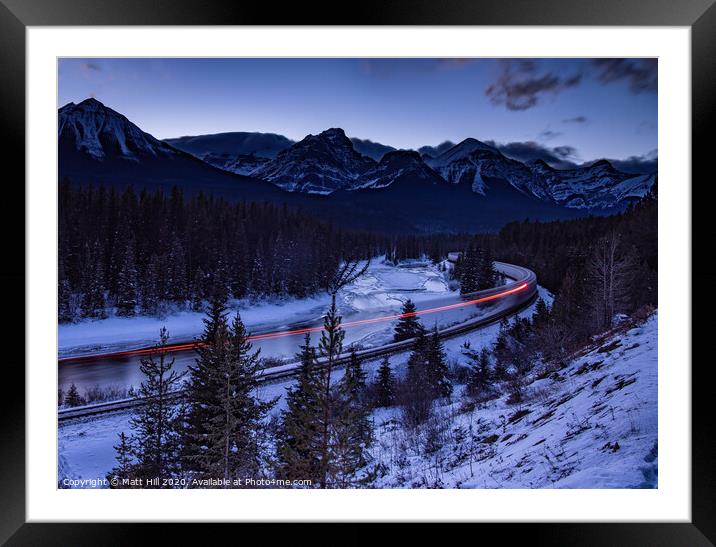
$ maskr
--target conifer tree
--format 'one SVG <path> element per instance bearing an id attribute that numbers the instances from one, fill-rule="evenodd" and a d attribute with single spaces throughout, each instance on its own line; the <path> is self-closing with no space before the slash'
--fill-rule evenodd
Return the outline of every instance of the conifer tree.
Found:
<path id="1" fill-rule="evenodd" d="M 194 311 L 202 311 L 205 293 L 204 287 L 205 275 L 200 266 L 196 268 L 192 280 L 190 293 L 191 303 L 191 309 Z"/>
<path id="2" fill-rule="evenodd" d="M 204 455 L 208 447 L 208 425 L 219 405 L 218 396 L 221 386 L 215 371 L 222 369 L 228 350 L 228 328 L 225 303 L 220 294 L 215 294 L 211 301 L 204 321 L 204 331 L 195 346 L 197 357 L 194 364 L 188 366 L 189 380 L 186 390 L 188 405 L 186 422 L 182 436 L 184 468 L 200 476 L 205 472 Z"/>
<path id="3" fill-rule="evenodd" d="M 69 407 L 73 407 L 80 406 L 85 404 L 85 399 L 80 395 L 76 385 L 72 383 L 65 396 L 64 400 L 64 404 Z"/>
<path id="4" fill-rule="evenodd" d="M 461 294 L 467 294 L 472 293 L 481 289 L 480 282 L 480 277 L 482 265 L 481 252 L 475 244 L 471 243 L 467 250 L 463 253 L 460 259 L 455 273 L 460 282 L 460 290 Z"/>
<path id="5" fill-rule="evenodd" d="M 304 341 L 297 356 L 300 362 L 300 368 L 296 383 L 287 389 L 286 400 L 286 409 L 282 412 L 281 427 L 277 443 L 278 473 L 281 478 L 292 480 L 297 479 L 309 479 L 317 483 L 320 470 L 321 431 L 320 426 L 322 414 L 321 402 L 322 386 L 316 361 L 316 351 L 310 342 L 310 335 L 306 333 Z"/>
<path id="6" fill-rule="evenodd" d="M 428 375 L 430 384 L 434 392 L 435 396 L 441 398 L 448 397 L 452 394 L 453 388 L 449 378 L 449 371 L 446 359 L 446 355 L 436 324 L 427 344 L 426 356 L 426 360 L 428 368 Z"/>
<path id="7" fill-rule="evenodd" d="M 184 249 L 181 241 L 176 236 L 173 240 L 169 256 L 168 267 L 168 278 L 167 282 L 168 288 L 168 296 L 174 303 L 183 306 L 187 300 L 188 292 L 188 287 L 186 269 L 186 263 Z"/>
<path id="8" fill-rule="evenodd" d="M 130 443 L 129 437 L 122 431 L 119 435 L 119 443 L 113 446 L 115 453 L 117 464 L 107 475 L 110 489 L 116 489 L 129 488 L 132 487 L 125 482 L 135 478 L 135 461 L 133 455 L 134 451 Z"/>
<path id="9" fill-rule="evenodd" d="M 489 353 L 485 347 L 479 353 L 473 351 L 466 353 L 470 363 L 470 367 L 467 384 L 467 393 L 475 397 L 483 397 L 489 390 L 491 386 L 491 374 Z"/>
<path id="10" fill-rule="evenodd" d="M 58 322 L 63 323 L 70 322 L 74 319 L 74 315 L 71 302 L 72 294 L 70 283 L 68 279 L 62 279 L 59 281 L 58 294 Z"/>
<path id="11" fill-rule="evenodd" d="M 545 326 L 549 321 L 549 309 L 546 304 L 543 298 L 539 297 L 535 305 L 535 311 L 532 317 L 532 323 L 535 328 L 540 328 Z"/>
<path id="12" fill-rule="evenodd" d="M 136 311 L 138 291 L 137 282 L 137 274 L 135 264 L 135 258 L 134 241 L 131 239 L 127 241 L 123 263 L 118 275 L 117 288 L 117 315 L 127 317 L 134 316 Z"/>
<path id="13" fill-rule="evenodd" d="M 83 275 L 82 291 L 83 295 L 81 307 L 83 316 L 85 317 L 101 319 L 106 317 L 103 276 L 103 270 L 101 248 L 98 239 L 92 246 L 87 245 L 85 249 L 85 263 Z"/>
<path id="14" fill-rule="evenodd" d="M 152 253 L 146 269 L 144 282 L 141 289 L 142 303 L 142 307 L 145 312 L 150 314 L 154 314 L 158 311 L 161 297 L 160 290 L 160 262 L 157 253 Z"/>
<path id="15" fill-rule="evenodd" d="M 478 253 L 478 265 L 477 284 L 480 290 L 491 288 L 496 285 L 498 277 L 497 271 L 495 270 L 494 263 L 492 256 L 488 248 L 481 248 Z"/>
<path id="16" fill-rule="evenodd" d="M 132 430 L 131 444 L 133 445 L 137 471 L 147 477 L 172 478 L 179 470 L 180 426 L 182 418 L 182 407 L 169 399 L 172 393 L 181 389 L 184 374 L 173 370 L 174 358 L 169 356 L 167 345 L 169 336 L 166 328 L 161 328 L 158 343 L 146 358 L 141 359 L 140 370 L 144 377 L 139 387 L 138 396 L 145 399 L 145 404 L 138 407 L 129 423 Z"/>
<path id="17" fill-rule="evenodd" d="M 321 380 L 322 384 L 321 395 L 321 432 L 319 478 L 319 488 L 327 488 L 333 456 L 331 443 L 332 425 L 334 410 L 334 398 L 331 388 L 331 374 L 336 361 L 341 354 L 345 333 L 341 326 L 342 319 L 338 312 L 336 302 L 336 294 L 334 291 L 331 295 L 331 305 L 324 319 L 324 324 L 319 343 L 319 352 L 324 361 Z"/>
<path id="18" fill-rule="evenodd" d="M 392 405 L 395 400 L 395 379 L 392 373 L 388 356 L 384 356 L 378 371 L 378 379 L 376 385 L 376 398 L 377 406 L 382 407 L 387 407 Z"/>
<path id="19" fill-rule="evenodd" d="M 421 334 L 424 334 L 425 330 L 418 318 L 416 314 L 416 305 L 408 298 L 403 304 L 401 311 L 400 317 L 395 327 L 394 334 L 394 342 L 415 338 Z"/>
<path id="20" fill-rule="evenodd" d="M 401 390 L 401 400 L 405 423 L 410 427 L 416 426 L 426 421 L 430 415 L 434 394 L 427 357 L 428 351 L 428 340 L 426 335 L 420 333 L 414 343 L 412 351 L 408 359 L 406 375 Z"/>
<path id="21" fill-rule="evenodd" d="M 332 478 L 339 487 L 345 488 L 355 483 L 357 471 L 366 464 L 366 451 L 372 441 L 372 431 L 369 419 L 369 409 L 365 399 L 365 382 L 366 376 L 356 352 L 352 350 L 350 356 L 349 361 L 338 387 L 338 410 L 333 428 L 332 443 Z"/>
<path id="22" fill-rule="evenodd" d="M 244 325 L 237 312 L 228 333 L 228 351 L 224 360 L 219 362 L 220 368 L 214 371 L 219 389 L 217 396 L 218 408 L 214 410 L 207 429 L 207 439 L 208 449 L 203 459 L 206 470 L 226 479 L 231 479 L 243 476 L 256 476 L 259 472 L 264 441 L 263 419 L 276 401 L 262 402 L 255 395 L 258 384 L 258 375 L 261 365 L 259 358 L 260 350 L 254 350 Z M 217 332 L 217 340 L 221 339 L 224 334 Z"/>

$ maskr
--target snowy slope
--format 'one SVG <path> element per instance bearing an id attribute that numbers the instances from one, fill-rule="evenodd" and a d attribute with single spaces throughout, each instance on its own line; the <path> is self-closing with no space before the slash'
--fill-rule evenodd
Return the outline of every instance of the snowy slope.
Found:
<path id="1" fill-rule="evenodd" d="M 254 176 L 273 183 L 287 191 L 327 194 L 339 189 L 350 189 L 351 183 L 375 165 L 375 161 L 358 153 L 341 128 L 331 128 L 317 135 L 310 135 L 277 155 L 275 159 L 261 166 L 251 174 Z"/>
<path id="2" fill-rule="evenodd" d="M 540 160 L 536 160 L 527 164 L 536 178 L 543 180 L 549 196 L 557 203 L 570 208 L 605 208 L 614 207 L 627 198 L 640 198 L 647 194 L 656 180 L 656 174 L 640 175 L 618 171 L 608 160 L 601 160 L 590 165 L 573 169 L 559 170 L 553 168 Z"/>
<path id="3" fill-rule="evenodd" d="M 95 99 L 91 98 L 83 101 L 78 104 L 70 103 L 58 110 L 58 138 L 61 144 L 72 147 L 100 161 L 108 157 L 121 157 L 125 159 L 137 161 L 143 156 L 173 156 L 177 153 L 175 149 L 141 130 L 124 116 L 104 105 Z"/>
<path id="4" fill-rule="evenodd" d="M 249 175 L 261 166 L 270 161 L 269 159 L 251 154 L 247 155 L 239 154 L 240 155 L 230 154 L 207 153 L 197 157 L 217 168 L 237 174 L 244 175 Z"/>
<path id="5" fill-rule="evenodd" d="M 129 420 L 133 414 L 128 411 L 60 423 L 58 434 L 59 477 L 83 480 L 102 479 L 116 463 L 113 445 L 117 443 L 118 432 L 130 432 Z M 449 289 L 437 270 L 428 271 L 420 265 L 399 268 L 377 263 L 343 298 L 345 305 L 357 310 L 378 307 L 397 310 L 407 296 L 417 302 L 434 294 L 447 293 Z M 278 416 L 285 407 L 285 390 L 293 384 L 292 379 L 284 382 L 261 385 L 259 397 L 265 400 L 280 398 L 272 414 Z M 493 343 L 500 327 L 495 324 L 469 335 L 474 348 Z M 402 354 L 390 359 L 398 371 L 402 370 L 408 354 Z M 375 373 L 379 360 L 363 364 L 370 379 Z M 457 353 L 463 338 L 448 341 L 448 351 Z M 540 287 L 540 296 L 551 304 L 551 295 Z M 519 314 L 523 317 L 529 317 L 534 311 L 534 305 Z M 335 371 L 335 380 L 341 377 L 343 371 Z M 88 482 L 80 487 L 93 487 Z"/>
<path id="6" fill-rule="evenodd" d="M 486 177 L 506 180 L 516 189 L 526 194 L 535 196 L 541 199 L 550 199 L 543 186 L 541 179 L 534 177 L 528 168 L 520 162 L 506 157 L 493 147 L 474 139 L 468 138 L 439 156 L 425 160 L 427 164 L 438 172 L 446 181 L 457 184 L 462 183 L 470 184 L 473 192 L 483 195 L 489 195 L 489 189 L 485 181 Z"/>
<path id="7" fill-rule="evenodd" d="M 398 426 L 400 415 L 397 408 L 375 412 L 378 441 L 373 451 L 374 460 L 386 470 L 376 486 L 383 487 L 509 488 L 656 488 L 658 472 L 657 441 L 657 317 L 655 313 L 646 323 L 599 339 L 587 350 L 570 361 L 564 369 L 544 377 L 534 375 L 526 402 L 520 405 L 507 405 L 504 396 L 481 407 L 455 397 L 452 403 L 438 408 L 431 424 L 411 434 Z M 429 451 L 434 436 L 439 439 L 440 449 Z M 453 346 L 448 351 L 455 358 L 459 349 Z"/>
<path id="8" fill-rule="evenodd" d="M 400 150 L 386 153 L 378 164 L 361 175 L 353 184 L 351 190 L 357 190 L 369 188 L 375 189 L 387 187 L 402 179 L 412 182 L 422 181 L 437 184 L 444 182 L 439 175 L 425 164 L 418 153 L 414 151 Z"/>

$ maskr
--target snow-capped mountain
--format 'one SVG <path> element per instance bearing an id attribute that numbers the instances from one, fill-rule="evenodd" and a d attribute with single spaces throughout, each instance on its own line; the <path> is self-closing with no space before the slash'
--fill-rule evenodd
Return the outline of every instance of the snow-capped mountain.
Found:
<path id="1" fill-rule="evenodd" d="M 506 157 L 494 147 L 472 138 L 468 138 L 434 158 L 427 159 L 426 163 L 441 175 L 446 181 L 457 184 L 461 183 L 470 184 L 473 192 L 483 195 L 487 195 L 488 187 L 487 178 L 504 179 L 517 189 L 524 193 L 533 195 L 541 199 L 548 199 L 549 196 L 541 180 L 533 176 L 532 172 L 522 163 Z"/>
<path id="2" fill-rule="evenodd" d="M 432 169 L 425 164 L 419 153 L 411 150 L 399 150 L 386 153 L 378 164 L 364 173 L 352 186 L 351 190 L 357 190 L 369 188 L 383 188 L 391 185 L 402 179 L 413 181 L 429 182 L 435 184 L 445 183 L 443 179 Z"/>
<path id="3" fill-rule="evenodd" d="M 77 104 L 69 103 L 58 110 L 58 138 L 61 145 L 71 147 L 99 161 L 119 157 L 137 162 L 141 157 L 175 156 L 177 151 L 161 141 L 142 131 L 124 116 L 105 106 L 94 98 L 89 98 Z"/>
<path id="4" fill-rule="evenodd" d="M 536 179 L 542 179 L 551 199 L 563 206 L 571 208 L 587 209 L 596 208 L 611 208 L 630 198 L 641 198 L 650 190 L 656 179 L 656 174 L 636 175 L 619 171 L 608 160 L 601 160 L 587 166 L 563 170 L 555 169 L 540 159 L 527 164 Z"/>
<path id="5" fill-rule="evenodd" d="M 242 175 L 249 175 L 261 166 L 269 162 L 270 159 L 251 154 L 244 155 L 244 154 L 237 155 L 229 154 L 207 153 L 197 157 L 204 161 L 220 169 Z"/>
<path id="6" fill-rule="evenodd" d="M 340 189 L 350 189 L 353 183 L 367 171 L 375 166 L 375 161 L 358 153 L 341 128 L 331 128 L 317 135 L 309 135 L 289 148 L 281 152 L 272 160 L 252 172 L 252 176 L 271 182 L 290 192 L 302 192 L 320 194 L 327 194 Z"/>
<path id="7" fill-rule="evenodd" d="M 169 190 L 175 185 L 188 193 L 201 191 L 232 198 L 281 201 L 285 193 L 270 183 L 231 173 L 216 167 L 168 144 L 143 131 L 124 116 L 94 99 L 88 99 L 78 104 L 69 103 L 58 110 L 58 169 L 61 180 L 65 178 L 81 183 L 96 183 L 122 187 L 130 184 L 142 188 L 164 188 Z"/>
<path id="8" fill-rule="evenodd" d="M 247 132 L 229 132 L 224 133 L 168 138 L 163 141 L 174 147 L 189 153 L 197 157 L 201 157 L 208 154 L 229 155 L 237 158 L 241 156 L 254 156 L 271 159 L 275 158 L 277 154 L 291 146 L 295 142 L 284 136 L 271 133 Z"/>
<path id="9" fill-rule="evenodd" d="M 239 151 L 258 146 L 284 146 L 289 139 L 277 135 L 240 133 L 183 137 L 180 144 L 192 152 L 183 151 L 144 132 L 125 117 L 92 98 L 77 104 L 68 104 L 58 111 L 58 164 L 60 179 L 68 178 L 72 182 L 170 189 L 175 185 L 188 193 L 206 192 L 232 200 L 266 201 L 299 207 L 331 221 L 363 229 L 382 229 L 402 232 L 463 231 L 491 231 L 514 219 L 530 218 L 544 220 L 574 218 L 590 214 L 602 214 L 646 194 L 655 182 L 655 176 L 622 173 L 606 161 L 570 170 L 557 170 L 542 162 L 523 163 L 506 157 L 497 148 L 471 138 L 442 151 L 437 157 L 404 150 L 387 152 L 378 162 L 359 153 L 342 129 L 333 128 L 290 145 L 270 160 L 258 153 L 244 154 Z"/>

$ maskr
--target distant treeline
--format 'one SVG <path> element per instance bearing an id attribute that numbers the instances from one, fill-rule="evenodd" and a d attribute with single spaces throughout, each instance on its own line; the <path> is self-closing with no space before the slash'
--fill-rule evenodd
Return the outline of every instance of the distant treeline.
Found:
<path id="1" fill-rule="evenodd" d="M 389 240 L 376 235 L 343 230 L 287 208 L 266 203 L 233 203 L 201 194 L 187 198 L 176 188 L 171 191 L 137 192 L 130 187 L 120 193 L 112 187 L 81 187 L 65 181 L 59 187 L 59 314 L 61 322 L 81 317 L 105 317 L 108 307 L 115 307 L 119 315 L 154 313 L 167 304 L 198 309 L 217 289 L 234 298 L 269 295 L 302 297 L 322 289 L 341 261 L 347 258 L 369 258 L 385 252 Z"/>
<path id="2" fill-rule="evenodd" d="M 185 198 L 179 189 L 136 192 L 130 187 L 120 193 L 112 187 L 81 187 L 64 181 L 59 188 L 59 317 L 61 322 L 86 317 L 101 318 L 113 307 L 118 315 L 154 314 L 169 306 L 201 310 L 216 289 L 233 298 L 272 296 L 304 297 L 323 289 L 342 260 L 384 255 L 391 261 L 428 257 L 437 263 L 453 251 L 479 250 L 487 258 L 527 266 L 536 272 L 539 284 L 558 295 L 566 286 L 578 306 L 585 299 L 586 279 L 595 277 L 595 254 L 602 250 L 601 262 L 619 271 L 619 295 L 610 289 L 611 298 L 619 301 L 614 310 L 628 313 L 645 304 L 657 305 L 657 205 L 656 184 L 651 193 L 621 214 L 565 221 L 543 222 L 520 221 L 507 224 L 498 234 L 442 234 L 393 236 L 342 229 L 295 210 L 267 203 L 232 203 L 203 194 Z"/>

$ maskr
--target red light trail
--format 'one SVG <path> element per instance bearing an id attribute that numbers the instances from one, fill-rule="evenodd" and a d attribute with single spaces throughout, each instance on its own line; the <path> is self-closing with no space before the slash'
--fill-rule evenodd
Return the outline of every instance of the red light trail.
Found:
<path id="1" fill-rule="evenodd" d="M 364 325 L 395 320 L 406 317 L 426 315 L 483 303 L 505 297 L 522 291 L 528 288 L 529 284 L 525 282 L 506 291 L 475 299 L 404 314 L 396 314 L 346 322 L 342 324 L 343 329 Z M 155 348 L 138 349 L 105 354 L 81 356 L 58 359 L 58 363 L 71 363 L 99 359 L 110 359 L 144 355 L 153 352 Z M 318 332 L 323 331 L 323 326 L 315 326 L 286 331 L 279 331 L 249 336 L 248 341 L 259 341 Z M 177 352 L 190 350 L 196 347 L 197 343 L 193 342 L 165 346 L 168 352 Z"/>

